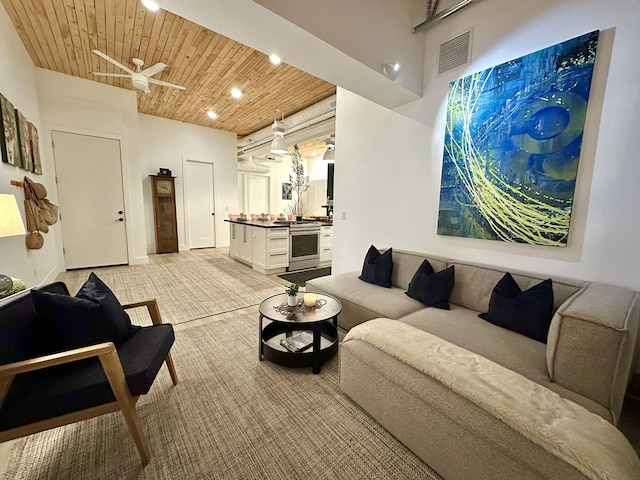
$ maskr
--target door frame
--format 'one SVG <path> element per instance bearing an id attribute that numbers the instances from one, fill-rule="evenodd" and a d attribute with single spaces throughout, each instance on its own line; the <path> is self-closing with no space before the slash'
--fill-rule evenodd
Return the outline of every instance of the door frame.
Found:
<path id="1" fill-rule="evenodd" d="M 215 161 L 208 159 L 197 159 L 190 155 L 182 155 L 182 189 L 183 193 L 182 198 L 184 216 L 183 214 L 184 223 L 183 227 L 185 234 L 185 242 L 183 245 L 179 245 L 179 250 L 190 250 L 190 236 L 189 227 L 187 191 L 188 187 L 188 178 L 186 173 L 188 161 L 210 164 L 212 166 L 213 182 L 213 212 L 215 213 L 214 218 L 214 249 L 219 245 L 219 228 L 217 192 L 216 184 L 215 180 L 216 176 Z"/>
<path id="2" fill-rule="evenodd" d="M 57 176 L 53 143 L 53 131 L 64 133 L 83 135 L 109 139 L 119 141 L 120 147 L 121 179 L 123 190 L 123 201 L 127 219 L 125 227 L 127 246 L 128 265 L 140 263 L 148 263 L 147 257 L 142 261 L 136 261 L 134 246 L 133 230 L 135 229 L 134 213 L 133 209 L 132 194 L 129 184 L 126 179 L 130 178 L 130 169 L 124 155 L 126 142 L 125 138 L 121 135 L 113 133 L 73 127 L 62 125 L 51 124 L 46 126 L 48 137 L 48 145 L 51 149 L 51 162 L 53 166 L 56 195 L 56 199 L 59 198 Z M 60 259 L 62 259 L 63 269 L 66 269 L 63 250 L 64 245 L 61 230 L 57 228 L 60 232 L 58 239 Z"/>

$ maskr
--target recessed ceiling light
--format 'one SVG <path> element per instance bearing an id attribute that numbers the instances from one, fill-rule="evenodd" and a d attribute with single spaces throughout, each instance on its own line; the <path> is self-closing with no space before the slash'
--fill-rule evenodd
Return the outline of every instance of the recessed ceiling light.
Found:
<path id="1" fill-rule="evenodd" d="M 159 10 L 159 6 L 155 1 L 151 0 L 141 0 L 143 5 L 148 9 L 151 11 L 155 11 L 154 12 Z"/>
<path id="2" fill-rule="evenodd" d="M 231 95 L 235 98 L 237 99 L 242 97 L 242 91 L 237 88 L 232 88 L 231 91 Z"/>
<path id="3" fill-rule="evenodd" d="M 274 54 L 270 54 L 269 58 L 272 64 L 277 65 L 278 65 L 281 63 L 281 59 L 278 55 Z"/>
<path id="4" fill-rule="evenodd" d="M 210 110 L 207 113 L 208 116 L 212 119 L 216 119 L 218 116 L 214 111 Z"/>

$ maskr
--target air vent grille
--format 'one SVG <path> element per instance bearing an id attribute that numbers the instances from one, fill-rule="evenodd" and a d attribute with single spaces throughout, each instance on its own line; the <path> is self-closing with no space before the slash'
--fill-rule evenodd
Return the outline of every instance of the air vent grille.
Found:
<path id="1" fill-rule="evenodd" d="M 438 75 L 444 73 L 460 66 L 469 64 L 471 59 L 471 31 L 468 31 L 440 45 L 438 68 Z"/>

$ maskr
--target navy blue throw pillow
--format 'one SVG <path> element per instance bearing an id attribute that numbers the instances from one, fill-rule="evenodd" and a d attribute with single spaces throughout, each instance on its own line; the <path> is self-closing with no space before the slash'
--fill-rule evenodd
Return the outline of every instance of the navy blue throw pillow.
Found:
<path id="1" fill-rule="evenodd" d="M 75 296 L 62 295 L 38 290 L 32 290 L 31 294 L 37 313 L 46 330 L 56 337 L 56 343 L 66 349 L 71 349 L 109 341 L 114 342 L 117 346 L 134 334 L 139 327 L 133 326 L 128 315 L 112 292 L 95 274 L 91 273 L 88 279 Z"/>
<path id="2" fill-rule="evenodd" d="M 491 296 L 488 313 L 479 314 L 479 317 L 492 323 L 524 335 L 541 342 L 546 343 L 553 312 L 553 292 L 551 279 L 547 279 L 523 292 L 508 271 L 494 288 Z"/>
<path id="3" fill-rule="evenodd" d="M 423 303 L 427 306 L 449 310 L 450 308 L 448 301 L 454 285 L 454 267 L 453 265 L 446 269 L 436 273 L 427 259 L 425 259 L 414 275 L 408 287 L 407 295 Z"/>
<path id="4" fill-rule="evenodd" d="M 358 278 L 366 282 L 389 288 L 391 287 L 391 275 L 393 266 L 392 259 L 392 248 L 390 248 L 382 254 L 372 245 L 371 245 L 365 257 L 361 274 Z"/>

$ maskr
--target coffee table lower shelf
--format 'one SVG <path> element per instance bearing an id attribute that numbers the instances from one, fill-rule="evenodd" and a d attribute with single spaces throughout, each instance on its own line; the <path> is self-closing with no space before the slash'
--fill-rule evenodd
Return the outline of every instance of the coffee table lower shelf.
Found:
<path id="1" fill-rule="evenodd" d="M 285 325 L 273 322 L 265 326 L 261 333 L 262 358 L 282 366 L 299 368 L 306 367 L 313 367 L 313 372 L 318 374 L 322 365 L 336 354 L 338 349 L 338 335 L 336 326 L 328 321 L 313 325 L 300 325 L 298 329 L 293 324 Z M 296 333 L 302 331 L 313 333 L 315 328 L 320 332 L 320 351 L 314 351 L 313 346 L 301 352 L 291 352 L 280 344 L 280 340 L 285 338 L 288 333 Z"/>

